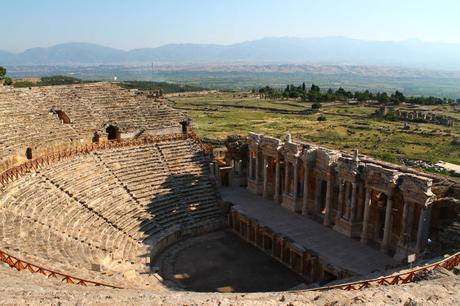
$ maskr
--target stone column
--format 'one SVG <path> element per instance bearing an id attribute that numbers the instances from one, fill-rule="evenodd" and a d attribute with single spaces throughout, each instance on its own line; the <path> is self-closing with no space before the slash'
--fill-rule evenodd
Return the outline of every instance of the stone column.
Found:
<path id="1" fill-rule="evenodd" d="M 321 180 L 317 178 L 316 180 L 315 189 L 315 207 L 316 213 L 321 213 L 321 202 L 320 204 L 321 196 Z"/>
<path id="2" fill-rule="evenodd" d="M 358 210 L 357 217 L 359 221 L 362 221 L 363 217 L 363 215 L 365 195 L 364 185 L 360 183 L 359 188 L 359 193 L 357 209 Z"/>
<path id="3" fill-rule="evenodd" d="M 390 241 L 391 228 L 392 204 L 392 194 L 387 194 L 386 209 L 385 215 L 384 230 L 384 234 L 382 244 L 382 250 L 386 251 L 388 248 Z"/>
<path id="4" fill-rule="evenodd" d="M 431 207 L 427 207 L 425 206 L 421 209 L 417 235 L 416 249 L 418 253 L 419 252 L 423 251 L 426 245 L 427 239 L 428 239 L 431 215 Z"/>
<path id="5" fill-rule="evenodd" d="M 309 208 L 308 207 L 308 181 L 309 177 L 308 172 L 308 161 L 309 160 L 305 159 L 304 164 L 304 189 L 303 198 L 302 215 L 307 215 L 308 213 Z"/>
<path id="6" fill-rule="evenodd" d="M 280 162 L 279 157 L 278 155 L 276 160 L 275 179 L 275 192 L 274 199 L 275 203 L 279 203 L 280 197 L 279 199 L 280 193 L 280 183 L 279 179 L 280 173 Z"/>
<path id="7" fill-rule="evenodd" d="M 253 162 L 252 151 L 249 151 L 249 173 L 248 177 L 251 179 L 253 179 L 252 172 L 253 174 Z"/>
<path id="8" fill-rule="evenodd" d="M 329 173 L 328 177 L 327 186 L 326 197 L 325 212 L 324 221 L 324 225 L 328 226 L 330 225 L 332 202 L 333 181 L 333 177 L 332 174 Z"/>
<path id="9" fill-rule="evenodd" d="M 349 182 L 345 182 L 345 189 L 344 206 L 345 213 L 344 214 L 344 218 L 349 221 L 350 219 L 350 203 L 351 183 Z"/>
<path id="10" fill-rule="evenodd" d="M 256 156 L 255 169 L 256 167 L 255 172 L 255 178 L 256 186 L 256 190 L 258 189 L 259 181 L 259 153 L 260 152 L 256 151 Z M 256 193 L 258 193 L 257 190 Z"/>
<path id="11" fill-rule="evenodd" d="M 352 192 L 350 208 L 351 210 L 350 216 L 350 220 L 351 222 L 355 222 L 356 221 L 356 217 L 357 191 L 358 183 L 354 183 L 356 182 L 352 183 Z"/>
<path id="12" fill-rule="evenodd" d="M 268 197 L 268 158 L 265 154 L 263 157 L 263 197 Z"/>
<path id="13" fill-rule="evenodd" d="M 336 217 L 336 219 L 340 219 L 342 217 L 343 209 L 343 196 L 344 184 L 343 180 L 340 180 L 339 185 L 338 203 L 338 207 Z"/>
<path id="14" fill-rule="evenodd" d="M 284 190 L 284 194 L 288 195 L 289 185 L 289 161 L 285 159 L 285 173 Z"/>
<path id="15" fill-rule="evenodd" d="M 409 202 L 405 201 L 404 201 L 402 217 L 401 224 L 401 233 L 400 238 L 398 244 L 401 246 L 406 247 L 408 243 L 407 235 L 408 235 L 407 231 L 408 229 L 407 224 L 408 226 Z"/>
<path id="16" fill-rule="evenodd" d="M 293 192 L 294 198 L 297 198 L 298 194 L 298 169 L 297 160 L 293 163 L 294 171 L 294 181 Z"/>
<path id="17" fill-rule="evenodd" d="M 361 236 L 361 242 L 363 243 L 367 243 L 368 235 L 368 229 L 369 213 L 371 202 L 371 193 L 370 189 L 366 188 L 365 196 L 364 209 L 363 220 L 363 224 Z"/>

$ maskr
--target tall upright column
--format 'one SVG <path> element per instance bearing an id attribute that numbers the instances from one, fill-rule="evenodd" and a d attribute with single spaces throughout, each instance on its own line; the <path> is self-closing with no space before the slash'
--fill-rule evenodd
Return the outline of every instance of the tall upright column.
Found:
<path id="1" fill-rule="evenodd" d="M 391 224 L 392 202 L 393 204 L 392 198 L 392 194 L 388 194 L 387 196 L 386 207 L 385 217 L 384 228 L 384 232 L 382 244 L 382 250 L 386 251 L 388 248 L 390 242 Z"/>
<path id="2" fill-rule="evenodd" d="M 352 185 L 352 192 L 350 208 L 351 212 L 350 215 L 350 222 L 355 222 L 356 220 L 356 215 L 357 197 L 357 191 L 358 183 L 353 182 Z"/>
<path id="3" fill-rule="evenodd" d="M 332 174 L 329 173 L 328 177 L 327 186 L 326 197 L 325 212 L 324 221 L 323 221 L 326 226 L 330 225 L 331 220 L 331 214 L 332 198 L 333 182 L 333 178 Z"/>
<path id="4" fill-rule="evenodd" d="M 263 157 L 263 197 L 268 197 L 268 158 L 265 154 Z"/>
<path id="5" fill-rule="evenodd" d="M 284 190 L 284 194 L 288 195 L 286 194 L 290 193 L 288 192 L 289 188 L 289 161 L 285 159 L 285 173 Z"/>
<path id="6" fill-rule="evenodd" d="M 321 180 L 317 178 L 316 180 L 315 187 L 315 207 L 316 213 L 321 213 L 321 185 L 322 181 Z"/>
<path id="7" fill-rule="evenodd" d="M 276 161 L 275 180 L 275 192 L 274 199 L 275 203 L 279 203 L 280 197 L 280 182 L 279 178 L 280 174 L 280 163 L 279 156 L 277 156 Z"/>
<path id="8" fill-rule="evenodd" d="M 304 187 L 303 200 L 302 211 L 302 215 L 307 215 L 308 213 L 308 183 L 309 177 L 308 172 L 308 161 L 309 160 L 305 159 L 304 164 Z"/>
<path id="9" fill-rule="evenodd" d="M 251 179 L 253 179 L 253 156 L 252 158 L 253 154 L 252 151 L 249 151 L 249 172 L 248 177 Z"/>
<path id="10" fill-rule="evenodd" d="M 408 224 L 409 202 L 405 201 L 404 201 L 402 217 L 401 222 L 401 232 L 400 237 L 398 243 L 399 245 L 404 247 L 407 246 L 408 241 L 407 236 L 408 236 L 407 229 L 408 229 L 407 224 Z"/>
<path id="11" fill-rule="evenodd" d="M 367 243 L 368 235 L 368 230 L 369 214 L 371 202 L 371 194 L 370 189 L 366 188 L 365 197 L 364 207 L 363 220 L 363 224 L 361 236 L 361 242 L 363 243 Z"/>
<path id="12" fill-rule="evenodd" d="M 298 194 L 298 169 L 297 160 L 293 163 L 294 171 L 294 181 L 293 192 L 294 198 L 297 198 Z"/>
<path id="13" fill-rule="evenodd" d="M 343 198 L 344 184 L 343 180 L 340 180 L 339 185 L 338 203 L 338 207 L 336 217 L 336 219 L 340 219 L 342 217 L 343 209 Z"/>
<path id="14" fill-rule="evenodd" d="M 357 213 L 357 217 L 358 221 L 362 221 L 363 217 L 364 204 L 365 196 L 365 189 L 363 184 L 360 184 L 359 186 L 359 190 L 358 195 L 359 193 L 357 208 L 358 212 Z"/>
<path id="15" fill-rule="evenodd" d="M 429 233 L 429 230 L 431 218 L 431 207 L 426 207 L 424 206 L 421 211 L 420 216 L 417 235 L 416 249 L 419 253 L 420 252 L 425 248 Z"/>
<path id="16" fill-rule="evenodd" d="M 350 219 L 350 199 L 351 187 L 351 183 L 347 182 L 345 182 L 345 189 L 344 208 L 345 212 L 344 214 L 344 218 L 349 221 Z"/>
<path id="17" fill-rule="evenodd" d="M 260 152 L 256 151 L 256 155 L 255 168 L 255 176 L 256 186 L 256 190 L 258 189 L 259 181 L 259 153 Z"/>

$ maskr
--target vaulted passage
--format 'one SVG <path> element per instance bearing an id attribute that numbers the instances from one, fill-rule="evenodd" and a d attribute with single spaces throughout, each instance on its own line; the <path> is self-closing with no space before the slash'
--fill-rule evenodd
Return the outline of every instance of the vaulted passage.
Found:
<path id="1" fill-rule="evenodd" d="M 107 138 L 109 140 L 119 140 L 120 138 L 120 133 L 118 127 L 111 125 L 110 125 L 106 128 Z"/>

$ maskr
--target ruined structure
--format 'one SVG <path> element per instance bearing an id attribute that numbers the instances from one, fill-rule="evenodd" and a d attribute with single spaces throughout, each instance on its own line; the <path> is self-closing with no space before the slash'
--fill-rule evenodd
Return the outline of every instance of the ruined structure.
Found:
<path id="1" fill-rule="evenodd" d="M 389 117 L 398 119 L 403 121 L 408 122 L 429 123 L 442 125 L 447 126 L 452 126 L 456 122 L 458 122 L 458 119 L 444 115 L 439 114 L 427 111 L 405 109 L 385 106 L 381 106 L 376 113 L 379 117 Z"/>
<path id="2" fill-rule="evenodd" d="M 402 258 L 413 252 L 421 256 L 453 235 L 442 222 L 458 210 L 459 189 L 446 180 L 363 157 L 293 141 L 290 136 L 280 139 L 254 134 L 244 137 L 233 137 L 224 151 L 215 150 L 213 160 L 208 148 L 192 133 L 189 118 L 148 93 L 122 89 L 110 83 L 43 87 L 27 89 L 0 88 L 0 261 L 17 270 L 24 270 L 71 284 L 142 289 L 169 294 L 173 301 L 181 294 L 171 291 L 153 264 L 165 248 L 180 240 L 228 227 L 255 246 L 302 277 L 306 285 L 317 287 L 352 277 L 365 278 L 372 273 L 385 273 L 388 268 L 397 268 Z M 375 279 L 332 288 L 353 289 L 412 281 L 416 272 L 410 272 L 409 276 L 386 276 L 383 281 Z M 429 266 L 432 270 L 441 267 L 452 269 L 460 260 L 460 253 Z M 17 272 L 1 270 L 3 279 Z M 30 281 L 18 274 L 25 285 Z M 428 237 L 433 241 L 427 249 Z M 191 300 L 199 298 L 192 293 Z"/>
<path id="3" fill-rule="evenodd" d="M 209 156 L 203 152 L 201 144 L 190 131 L 190 121 L 187 116 L 139 92 L 128 91 L 108 83 L 17 89 L 7 88 L 0 92 L 2 139 L 0 169 L 8 169 L 0 174 L 0 249 L 12 256 L 63 275 L 71 275 L 77 279 L 89 280 L 118 286 L 161 289 L 160 281 L 150 274 L 150 263 L 163 248 L 186 235 L 195 235 L 222 227 L 225 219 L 219 207 L 214 183 L 209 177 Z"/>
<path id="4" fill-rule="evenodd" d="M 82 85 L 37 87 L 20 89 L 5 87 L 0 90 L 0 129 L 2 133 L 0 157 L 0 171 L 28 159 L 54 151 L 87 143 L 109 140 L 126 139 L 148 135 L 160 135 L 189 132 L 189 118 L 184 114 L 173 109 L 161 102 L 155 102 L 154 98 L 140 92 L 124 90 L 118 86 L 107 83 L 95 83 Z"/>
<path id="5" fill-rule="evenodd" d="M 247 187 L 249 191 L 276 203 L 292 212 L 312 218 L 344 235 L 375 247 L 399 260 L 405 259 L 408 254 L 423 255 L 429 242 L 431 250 L 439 243 L 435 230 L 440 222 L 439 216 L 445 215 L 450 208 L 452 213 L 458 206 L 458 200 L 450 196 L 458 190 L 458 186 L 448 180 L 391 164 L 377 161 L 364 156 L 359 156 L 357 152 L 350 154 L 324 148 L 311 144 L 293 141 L 289 135 L 282 139 L 251 133 L 248 138 L 249 154 L 247 174 Z"/>

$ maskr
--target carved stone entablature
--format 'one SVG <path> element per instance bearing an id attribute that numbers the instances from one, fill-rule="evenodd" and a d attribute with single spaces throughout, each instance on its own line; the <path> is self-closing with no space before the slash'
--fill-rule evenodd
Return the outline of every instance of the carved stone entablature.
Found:
<path id="1" fill-rule="evenodd" d="M 296 163 L 301 155 L 303 150 L 303 147 L 299 144 L 294 143 L 290 143 L 286 142 L 285 144 L 284 142 L 284 153 L 285 159 L 293 163 Z"/>
<path id="2" fill-rule="evenodd" d="M 254 143 L 256 143 L 258 145 L 260 142 L 262 135 L 250 132 L 248 138 L 248 142 L 249 144 Z"/>
<path id="3" fill-rule="evenodd" d="M 281 141 L 279 139 L 271 137 L 265 136 L 264 135 L 261 139 L 260 143 L 260 147 L 262 150 L 264 155 L 272 156 L 273 157 L 277 157 L 278 153 L 278 151 L 281 145 Z"/>
<path id="4" fill-rule="evenodd" d="M 363 168 L 363 164 L 357 162 L 351 158 L 348 158 L 342 157 L 338 160 L 337 165 L 335 171 L 337 172 L 339 177 L 344 180 L 351 182 L 355 182 L 359 180 L 361 172 Z"/>
<path id="5" fill-rule="evenodd" d="M 307 162 L 308 164 L 312 164 L 316 159 L 316 152 L 318 148 L 314 146 L 304 146 L 303 152 L 300 158 L 301 158 L 303 162 Z"/>
<path id="6" fill-rule="evenodd" d="M 318 148 L 316 151 L 316 161 L 315 165 L 318 170 L 320 170 L 329 171 L 332 166 L 336 164 L 338 160 L 341 155 L 340 153 L 336 151 L 323 148 Z"/>
<path id="7" fill-rule="evenodd" d="M 248 142 L 249 150 L 255 152 L 253 151 L 258 151 L 259 146 L 261 139 L 262 136 L 259 134 L 253 133 L 249 133 L 248 140 Z"/>
<path id="8" fill-rule="evenodd" d="M 435 196 L 431 189 L 432 183 L 432 179 L 419 176 L 412 174 L 403 174 L 400 178 L 400 183 L 399 187 L 403 192 L 405 200 L 422 205 L 429 206 L 434 200 Z"/>
<path id="9" fill-rule="evenodd" d="M 399 177 L 401 174 L 400 172 L 393 169 L 386 169 L 379 165 L 373 164 L 366 164 L 364 168 L 364 174 L 366 186 L 373 189 L 390 194 L 392 193 L 397 184 Z"/>

